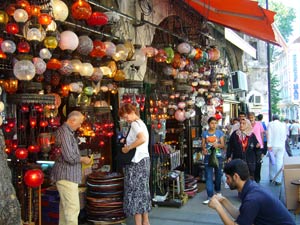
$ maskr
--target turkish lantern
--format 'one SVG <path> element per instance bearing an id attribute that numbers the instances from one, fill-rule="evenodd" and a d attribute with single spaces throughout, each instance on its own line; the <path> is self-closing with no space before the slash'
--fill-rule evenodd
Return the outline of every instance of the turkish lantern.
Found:
<path id="1" fill-rule="evenodd" d="M 74 32 L 67 30 L 68 31 L 63 31 L 60 35 L 59 47 L 63 50 L 69 50 L 73 51 L 78 47 L 79 41 L 78 37 Z"/>
<path id="2" fill-rule="evenodd" d="M 47 69 L 56 70 L 60 69 L 62 65 L 61 61 L 55 58 L 51 58 L 47 63 Z"/>
<path id="3" fill-rule="evenodd" d="M 25 148 L 17 148 L 17 150 L 15 152 L 15 156 L 19 159 L 26 159 L 28 156 L 28 150 Z"/>
<path id="4" fill-rule="evenodd" d="M 78 0 L 72 5 L 71 10 L 71 14 L 74 19 L 81 20 L 85 20 L 89 19 L 92 14 L 92 9 L 89 3 L 84 0 Z"/>
<path id="5" fill-rule="evenodd" d="M 8 14 L 4 11 L 0 10 L 0 24 L 6 24 L 8 22 L 9 18 Z"/>
<path id="6" fill-rule="evenodd" d="M 83 55 L 87 55 L 92 51 L 94 46 L 93 45 L 93 40 L 89 37 L 86 35 L 84 35 L 79 37 L 79 43 L 77 48 L 76 51 Z"/>
<path id="7" fill-rule="evenodd" d="M 26 172 L 24 176 L 24 180 L 26 185 L 33 188 L 38 187 L 42 184 L 44 180 L 44 176 L 43 172 L 39 169 L 33 169 L 26 171 Z"/>
<path id="8" fill-rule="evenodd" d="M 106 47 L 104 43 L 105 42 L 103 42 L 99 40 L 94 40 L 93 43 L 93 49 L 91 53 L 90 54 L 91 57 L 101 57 L 105 56 L 106 52 Z"/>
<path id="9" fill-rule="evenodd" d="M 31 8 L 31 15 L 37 17 L 41 14 L 41 7 L 37 5 L 32 5 Z"/>
<path id="10" fill-rule="evenodd" d="M 62 1 L 60 0 L 53 0 L 51 1 L 52 7 L 53 15 L 55 19 L 56 20 L 61 21 L 65 21 L 67 18 L 69 14 L 68 6 Z"/>
<path id="11" fill-rule="evenodd" d="M 19 27 L 17 23 L 7 23 L 6 27 L 6 31 L 8 34 L 12 34 L 14 35 L 18 33 L 19 33 Z"/>
<path id="12" fill-rule="evenodd" d="M 18 52 L 21 53 L 28 53 L 30 50 L 30 46 L 28 42 L 24 40 L 23 40 L 19 42 L 17 46 Z"/>
<path id="13" fill-rule="evenodd" d="M 50 15 L 47 13 L 42 13 L 38 16 L 38 20 L 39 24 L 46 26 L 47 26 L 52 22 L 52 18 L 51 15 Z"/>
<path id="14" fill-rule="evenodd" d="M 28 148 L 27 148 L 30 153 L 36 153 L 40 151 L 40 149 L 39 145 L 29 145 Z"/>
<path id="15" fill-rule="evenodd" d="M 25 23 L 28 19 L 28 13 L 23 9 L 16 9 L 13 15 L 15 21 L 19 23 Z"/>
<path id="16" fill-rule="evenodd" d="M 105 13 L 97 12 L 93 12 L 91 16 L 87 20 L 88 25 L 93 26 L 102 26 L 107 24 L 108 23 L 108 19 L 107 15 L 103 14 Z"/>
<path id="17" fill-rule="evenodd" d="M 18 80 L 25 80 L 29 81 L 34 77 L 36 72 L 34 64 L 31 61 L 27 60 L 23 60 L 19 61 L 14 65 L 13 70 L 14 75 L 16 76 Z"/>

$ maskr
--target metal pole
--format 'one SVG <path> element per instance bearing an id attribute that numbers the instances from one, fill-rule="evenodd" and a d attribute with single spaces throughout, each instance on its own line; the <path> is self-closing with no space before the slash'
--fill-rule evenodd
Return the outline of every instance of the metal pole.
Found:
<path id="1" fill-rule="evenodd" d="M 267 78 L 268 86 L 268 109 L 269 121 L 272 121 L 272 112 L 271 108 L 272 110 L 271 104 L 272 106 L 271 101 L 271 79 L 270 62 L 270 45 L 268 41 L 267 43 L 267 72 L 268 80 Z M 266 0 L 266 8 L 268 11 L 268 0 Z"/>

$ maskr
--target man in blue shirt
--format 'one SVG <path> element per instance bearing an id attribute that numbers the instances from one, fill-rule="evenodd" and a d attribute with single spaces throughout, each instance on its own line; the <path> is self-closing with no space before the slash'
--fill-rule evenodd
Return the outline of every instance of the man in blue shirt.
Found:
<path id="1" fill-rule="evenodd" d="M 224 170 L 227 179 L 226 181 L 231 190 L 237 189 L 241 200 L 241 205 L 239 209 L 235 208 L 229 200 L 221 195 L 214 195 L 208 205 L 211 208 L 215 209 L 218 213 L 225 225 L 275 225 L 296 225 L 289 212 L 280 200 L 274 197 L 271 193 L 264 189 L 255 182 L 249 179 L 249 172 L 247 164 L 242 159 L 234 159 L 225 166 Z M 232 217 L 231 219 L 227 213 L 229 213 Z"/>

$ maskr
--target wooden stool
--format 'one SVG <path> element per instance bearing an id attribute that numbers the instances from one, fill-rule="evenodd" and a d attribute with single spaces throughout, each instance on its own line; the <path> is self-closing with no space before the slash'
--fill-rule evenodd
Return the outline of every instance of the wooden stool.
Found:
<path id="1" fill-rule="evenodd" d="M 298 191 L 298 204 L 297 208 L 294 212 L 295 215 L 300 213 L 300 180 L 293 180 L 292 179 L 291 184 L 296 185 L 297 185 Z"/>

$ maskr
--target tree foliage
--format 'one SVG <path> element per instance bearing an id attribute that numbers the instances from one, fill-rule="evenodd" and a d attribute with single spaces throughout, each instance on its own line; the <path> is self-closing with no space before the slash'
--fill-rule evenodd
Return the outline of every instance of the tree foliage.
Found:
<path id="1" fill-rule="evenodd" d="M 271 113 L 274 114 L 280 114 L 280 110 L 278 106 L 278 102 L 282 99 L 279 97 L 280 91 L 281 93 L 280 82 L 276 75 L 271 74 L 270 88 L 271 102 Z"/>
<path id="2" fill-rule="evenodd" d="M 276 12 L 275 19 L 275 23 L 285 40 L 286 41 L 288 42 L 289 41 L 289 37 L 291 36 L 293 32 L 293 28 L 292 25 L 295 20 L 296 16 L 296 14 L 295 9 L 292 8 L 285 5 L 281 2 L 280 2 L 273 0 L 274 1 L 270 1 L 269 9 L 272 11 Z"/>

